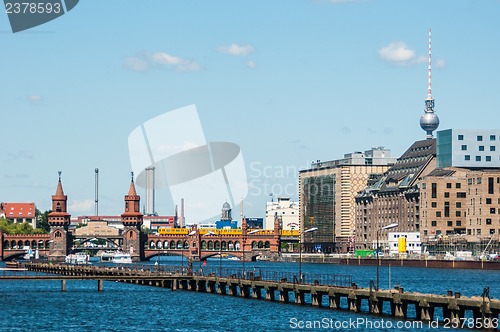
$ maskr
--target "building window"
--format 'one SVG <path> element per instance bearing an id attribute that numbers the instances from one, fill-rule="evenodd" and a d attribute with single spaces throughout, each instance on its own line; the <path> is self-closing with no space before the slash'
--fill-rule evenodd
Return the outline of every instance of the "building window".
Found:
<path id="1" fill-rule="evenodd" d="M 495 146 L 490 146 L 490 151 L 496 151 L 496 150 Z"/>
<path id="2" fill-rule="evenodd" d="M 461 211 L 456 211 L 456 217 L 461 217 Z"/>
<path id="3" fill-rule="evenodd" d="M 460 227 L 461 225 L 461 221 L 457 220 L 456 222 L 456 226 Z"/>
<path id="4" fill-rule="evenodd" d="M 476 155 L 475 160 L 479 162 L 480 160 L 481 162 L 481 156 L 477 156 Z"/>
<path id="5" fill-rule="evenodd" d="M 462 135 L 458 135 L 458 140 L 464 140 L 464 136 Z"/>
<path id="6" fill-rule="evenodd" d="M 426 183 L 422 183 L 422 189 L 426 189 Z"/>
<path id="7" fill-rule="evenodd" d="M 491 219 L 487 218 L 486 221 L 486 225 L 491 225 Z"/>
<path id="8" fill-rule="evenodd" d="M 436 217 L 441 217 L 441 211 L 436 211 Z"/>
<path id="9" fill-rule="evenodd" d="M 461 202 L 456 202 L 456 208 L 461 208 Z"/>
<path id="10" fill-rule="evenodd" d="M 467 145 L 461 145 L 461 149 L 462 151 L 466 151 L 467 149 Z"/>
<path id="11" fill-rule="evenodd" d="M 494 193 L 494 179 L 493 177 L 489 177 L 488 180 L 488 194 L 493 195 Z"/>
<path id="12" fill-rule="evenodd" d="M 490 135 L 490 141 L 495 141 L 496 139 L 496 135 Z"/>
<path id="13" fill-rule="evenodd" d="M 431 206 L 432 208 L 436 208 L 437 207 L 437 203 L 435 202 L 431 202 Z"/>
<path id="14" fill-rule="evenodd" d="M 452 188 L 452 184 L 451 183 L 447 183 L 446 186 L 446 188 Z"/>
<path id="15" fill-rule="evenodd" d="M 485 158 L 486 162 L 491 162 L 491 156 L 486 156 Z"/>
<path id="16" fill-rule="evenodd" d="M 449 192 L 445 192 L 444 195 L 445 198 L 449 198 L 450 197 L 450 193 Z"/>
<path id="17" fill-rule="evenodd" d="M 484 151 L 484 146 L 479 146 L 479 151 Z"/>
<path id="18" fill-rule="evenodd" d="M 431 226 L 435 227 L 436 225 L 437 227 L 437 223 L 434 219 L 432 222 L 431 220 Z"/>
<path id="19" fill-rule="evenodd" d="M 431 197 L 433 198 L 437 198 L 437 185 L 436 183 L 432 183 L 431 185 L 432 189 Z"/>
<path id="20" fill-rule="evenodd" d="M 490 208 L 490 214 L 495 214 L 496 213 L 496 209 L 494 208 Z"/>
<path id="21" fill-rule="evenodd" d="M 456 183 L 455 187 L 458 189 L 462 188 L 461 187 L 461 184 L 460 183 Z"/>
<path id="22" fill-rule="evenodd" d="M 477 178 L 477 184 L 481 184 L 482 182 L 482 178 Z"/>
<path id="23" fill-rule="evenodd" d="M 453 226 L 453 222 L 451 221 L 447 221 L 447 225 L 448 227 L 452 227 Z"/>
<path id="24" fill-rule="evenodd" d="M 478 135 L 477 137 L 477 141 L 483 141 L 483 136 L 482 135 Z"/>
<path id="25" fill-rule="evenodd" d="M 457 198 L 466 198 L 466 193 L 464 192 L 457 192 Z"/>
<path id="26" fill-rule="evenodd" d="M 470 161 L 470 155 L 465 155 L 465 159 L 466 161 Z"/>
<path id="27" fill-rule="evenodd" d="M 486 204 L 492 204 L 492 199 L 490 198 L 486 198 Z"/>

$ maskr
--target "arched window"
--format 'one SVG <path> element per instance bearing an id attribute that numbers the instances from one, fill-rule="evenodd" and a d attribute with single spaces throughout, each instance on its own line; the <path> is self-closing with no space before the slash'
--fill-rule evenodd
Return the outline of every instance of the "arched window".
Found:
<path id="1" fill-rule="evenodd" d="M 56 207 L 56 212 L 62 212 L 61 207 L 61 206 L 60 202 L 57 202 Z"/>

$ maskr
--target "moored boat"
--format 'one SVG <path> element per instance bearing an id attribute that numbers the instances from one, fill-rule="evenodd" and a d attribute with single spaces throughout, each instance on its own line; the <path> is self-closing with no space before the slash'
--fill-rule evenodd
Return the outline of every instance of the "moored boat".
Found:
<path id="1" fill-rule="evenodd" d="M 100 258 L 101 262 L 110 262 L 118 264 L 127 264 L 132 263 L 131 254 L 120 251 L 106 251 L 101 254 Z"/>
<path id="2" fill-rule="evenodd" d="M 87 254 L 80 252 L 79 253 L 73 254 L 66 256 L 65 261 L 66 263 L 71 264 L 81 265 L 82 264 L 89 264 L 89 260 L 90 256 Z"/>

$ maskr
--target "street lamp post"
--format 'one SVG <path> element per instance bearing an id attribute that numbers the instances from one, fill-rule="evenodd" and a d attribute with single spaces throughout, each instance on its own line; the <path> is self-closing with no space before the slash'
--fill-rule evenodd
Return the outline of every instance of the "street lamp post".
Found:
<path id="1" fill-rule="evenodd" d="M 222 245 L 220 229 L 218 230 L 219 246 L 219 277 L 223 276 L 222 275 Z"/>
<path id="2" fill-rule="evenodd" d="M 299 283 L 301 283 L 303 282 L 302 269 L 302 243 L 303 245 L 302 239 L 302 235 L 306 233 L 313 232 L 319 229 L 316 227 L 315 227 L 302 231 L 299 235 Z"/>
<path id="3" fill-rule="evenodd" d="M 158 242 L 157 247 L 158 251 L 156 264 L 155 264 L 157 267 L 157 272 L 161 271 L 160 270 L 160 251 L 162 248 L 162 243 L 160 242 Z"/>
<path id="4" fill-rule="evenodd" d="M 379 258 L 379 234 L 380 230 L 386 230 L 394 228 L 398 226 L 398 223 L 393 223 L 391 224 L 390 224 L 381 228 L 377 229 L 376 236 L 376 241 L 377 247 L 375 253 L 376 251 L 376 289 L 378 292 L 379 288 L 379 267 L 380 263 Z"/>

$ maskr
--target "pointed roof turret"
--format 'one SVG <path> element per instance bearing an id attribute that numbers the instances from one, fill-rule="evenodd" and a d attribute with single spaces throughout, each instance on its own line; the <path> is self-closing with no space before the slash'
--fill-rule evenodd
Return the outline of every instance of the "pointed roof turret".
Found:
<path id="1" fill-rule="evenodd" d="M 60 196 L 58 197 L 64 196 L 64 192 L 62 187 L 61 176 L 61 171 L 58 172 L 59 176 L 58 183 L 56 190 L 56 192 L 54 196 Z"/>
<path id="2" fill-rule="evenodd" d="M 131 182 L 128 194 L 128 196 L 137 196 L 137 192 L 136 191 L 134 182 L 133 177 L 133 172 L 131 172 Z"/>

